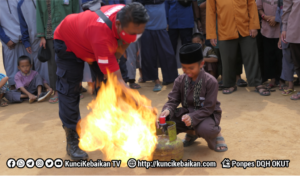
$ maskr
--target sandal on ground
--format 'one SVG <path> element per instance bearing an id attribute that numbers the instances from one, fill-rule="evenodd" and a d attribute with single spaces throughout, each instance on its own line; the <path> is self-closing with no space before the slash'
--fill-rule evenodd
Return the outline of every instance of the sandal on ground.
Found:
<path id="1" fill-rule="evenodd" d="M 59 102 L 58 97 L 59 96 L 54 96 L 56 97 L 50 98 L 49 103 L 54 104 L 58 103 Z M 52 100 L 52 101 L 51 102 L 51 100 Z"/>
<path id="2" fill-rule="evenodd" d="M 187 147 L 193 144 L 198 137 L 199 136 L 194 135 L 186 134 L 185 139 L 183 141 L 184 147 Z"/>
<path id="3" fill-rule="evenodd" d="M 236 91 L 237 91 L 237 87 L 235 85 L 233 90 L 229 90 L 232 88 L 227 88 L 223 90 L 223 94 L 230 94 Z M 225 92 L 227 90 L 230 92 Z"/>
<path id="4" fill-rule="evenodd" d="M 290 97 L 291 100 L 300 100 L 300 92 L 297 93 L 297 94 Z"/>
<path id="5" fill-rule="evenodd" d="M 296 92 L 296 90 L 292 89 L 285 89 L 287 90 L 283 90 L 282 95 L 287 96 L 292 94 Z"/>
<path id="6" fill-rule="evenodd" d="M 1 99 L 0 100 L 0 107 L 4 107 L 8 106 L 8 104 L 5 100 Z"/>
<path id="7" fill-rule="evenodd" d="M 228 146 L 224 143 L 218 143 L 220 144 L 216 144 L 215 149 L 216 152 L 224 152 L 228 150 Z M 220 136 L 216 138 L 216 141 L 224 141 L 224 138 L 221 136 Z M 219 147 L 227 147 L 224 149 L 219 149 L 221 150 L 216 149 Z"/>
<path id="8" fill-rule="evenodd" d="M 248 83 L 247 85 L 247 82 L 242 79 L 239 79 L 237 82 L 237 86 L 242 87 L 247 87 Z"/>
<path id="9" fill-rule="evenodd" d="M 269 83 L 270 84 L 266 84 L 266 88 L 270 90 L 276 87 L 276 85 Z"/>
<path id="10" fill-rule="evenodd" d="M 138 84 L 134 83 L 130 83 L 129 86 L 130 88 L 135 89 L 140 89 L 142 87 Z"/>
<path id="11" fill-rule="evenodd" d="M 271 93 L 270 89 L 267 88 L 262 86 L 263 87 L 255 87 L 255 92 L 259 93 L 261 96 L 270 96 L 271 95 L 270 91 Z M 264 89 L 264 91 L 260 92 L 260 90 L 261 90 Z M 263 94 L 266 92 L 269 92 L 267 94 Z"/>
<path id="12" fill-rule="evenodd" d="M 226 87 L 223 86 L 223 84 L 219 84 L 219 90 L 222 90 L 226 88 Z"/>
<path id="13" fill-rule="evenodd" d="M 287 90 L 287 85 L 285 84 L 279 84 L 279 89 L 280 91 L 284 91 Z"/>
<path id="14" fill-rule="evenodd" d="M 161 91 L 162 87 L 162 85 L 160 84 L 155 84 L 154 88 L 153 89 L 154 92 L 158 92 Z"/>
<path id="15" fill-rule="evenodd" d="M 138 81 L 138 83 L 145 83 L 145 80 L 144 82 L 142 78 L 139 78 Z"/>

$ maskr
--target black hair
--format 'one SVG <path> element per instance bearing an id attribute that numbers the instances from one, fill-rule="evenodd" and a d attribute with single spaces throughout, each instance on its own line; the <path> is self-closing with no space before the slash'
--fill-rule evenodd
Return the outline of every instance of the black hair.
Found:
<path id="1" fill-rule="evenodd" d="M 18 67 L 20 65 L 20 61 L 27 60 L 30 64 L 31 66 L 31 61 L 29 57 L 25 55 L 23 55 L 19 57 L 18 60 Z"/>
<path id="2" fill-rule="evenodd" d="M 141 3 L 137 2 L 133 2 L 133 3 L 127 5 L 120 10 L 117 14 L 117 18 L 120 22 L 122 26 L 123 27 L 127 27 L 130 22 L 132 22 L 135 24 L 144 24 L 148 22 L 150 17 L 149 16 L 146 9 Z"/>
<path id="3" fill-rule="evenodd" d="M 192 35 L 192 39 L 197 38 L 198 38 L 202 41 L 206 40 L 205 39 L 204 36 L 200 33 L 195 33 Z"/>

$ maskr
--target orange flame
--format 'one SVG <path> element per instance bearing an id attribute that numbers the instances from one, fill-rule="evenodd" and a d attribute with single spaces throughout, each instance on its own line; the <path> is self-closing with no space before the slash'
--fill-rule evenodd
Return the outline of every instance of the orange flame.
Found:
<path id="1" fill-rule="evenodd" d="M 82 150 L 89 151 L 101 150 L 107 160 L 118 159 L 122 160 L 122 166 L 127 163 L 128 159 L 132 158 L 148 160 L 152 160 L 152 155 L 155 149 L 157 141 L 155 123 L 157 110 L 151 107 L 151 101 L 144 96 L 140 95 L 138 91 L 127 88 L 118 82 L 116 77 L 109 73 L 107 84 L 102 83 L 96 99 L 91 102 L 88 106 L 88 109 L 92 109 L 91 113 L 80 121 L 80 131 L 78 127 L 78 134 L 80 134 L 80 141 L 79 146 Z"/>

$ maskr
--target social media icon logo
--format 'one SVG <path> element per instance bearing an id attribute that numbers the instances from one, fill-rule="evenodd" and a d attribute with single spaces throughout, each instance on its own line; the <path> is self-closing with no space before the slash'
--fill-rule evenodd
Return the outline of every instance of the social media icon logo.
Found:
<path id="1" fill-rule="evenodd" d="M 62 168 L 63 164 L 63 160 L 59 158 L 57 158 L 56 160 L 55 158 L 54 165 L 56 168 Z"/>
<path id="2" fill-rule="evenodd" d="M 54 165 L 54 161 L 50 158 L 49 158 L 45 160 L 45 164 L 46 168 L 52 168 Z"/>
<path id="3" fill-rule="evenodd" d="M 27 168 L 33 168 L 35 164 L 35 161 L 31 158 L 30 158 L 26 160 L 26 164 Z"/>
<path id="4" fill-rule="evenodd" d="M 136 166 L 136 159 L 132 158 L 128 160 L 127 164 L 129 168 L 135 168 Z"/>
<path id="5" fill-rule="evenodd" d="M 24 168 L 25 166 L 25 160 L 23 158 L 19 158 L 17 161 L 17 167 L 20 168 Z"/>
<path id="6" fill-rule="evenodd" d="M 13 159 L 11 158 L 7 160 L 7 164 L 6 162 L 8 168 L 14 168 L 16 165 L 16 161 Z"/>
<path id="7" fill-rule="evenodd" d="M 37 168 L 41 168 L 44 167 L 44 160 L 40 158 L 38 158 L 35 162 L 35 164 Z"/>
<path id="8" fill-rule="evenodd" d="M 225 168 L 230 169 L 231 167 L 230 163 L 230 159 L 229 158 L 225 158 L 221 163 L 222 164 L 222 168 Z"/>

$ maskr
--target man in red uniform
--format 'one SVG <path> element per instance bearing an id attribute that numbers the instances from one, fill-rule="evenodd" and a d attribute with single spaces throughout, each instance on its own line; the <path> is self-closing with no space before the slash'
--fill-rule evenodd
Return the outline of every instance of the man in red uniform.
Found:
<path id="1" fill-rule="evenodd" d="M 59 96 L 59 115 L 66 133 L 67 139 L 67 152 L 73 160 L 87 159 L 88 155 L 78 147 L 79 139 L 76 129 L 76 126 L 81 117 L 80 116 L 79 105 L 81 85 L 83 74 L 84 62 L 89 62 L 94 76 L 92 81 L 102 81 L 106 76 L 108 72 L 116 75 L 119 81 L 125 85 L 120 72 L 117 59 L 119 59 L 125 51 L 129 44 L 136 41 L 144 31 L 146 23 L 149 19 L 147 12 L 143 5 L 139 3 L 133 3 L 125 6 L 121 4 L 101 7 L 101 10 L 104 14 L 111 22 L 111 26 L 107 24 L 107 19 L 103 19 L 94 12 L 89 10 L 78 14 L 72 14 L 66 17 L 56 29 L 54 35 L 54 49 L 56 54 L 57 72 L 58 79 L 56 85 Z"/>

